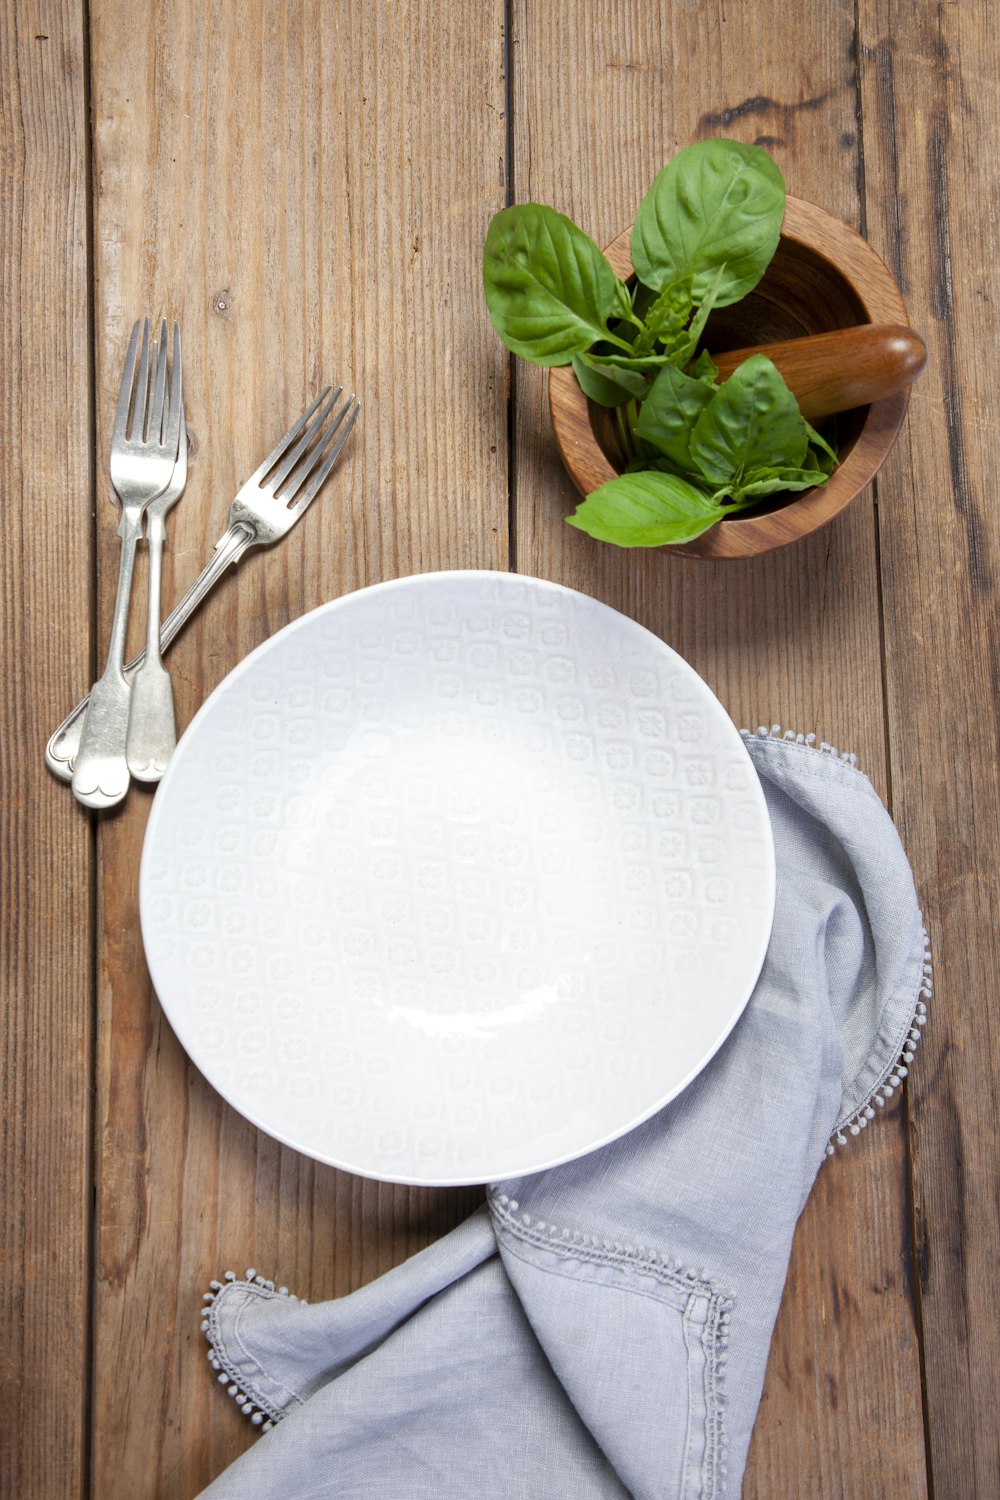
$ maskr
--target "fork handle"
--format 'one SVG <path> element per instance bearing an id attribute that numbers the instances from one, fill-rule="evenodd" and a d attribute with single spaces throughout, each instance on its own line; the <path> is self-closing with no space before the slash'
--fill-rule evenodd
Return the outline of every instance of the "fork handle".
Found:
<path id="1" fill-rule="evenodd" d="M 122 668 L 136 547 L 142 530 L 142 508 L 125 505 L 119 531 L 121 546 L 119 571 L 107 661 L 103 674 L 93 686 L 72 774 L 73 791 L 78 801 L 93 808 L 108 808 L 124 799 L 130 780 L 125 754 L 129 706 L 129 685 Z"/>
<path id="2" fill-rule="evenodd" d="M 246 552 L 259 541 L 249 524 L 240 522 L 228 527 L 218 541 L 211 557 L 201 572 L 161 625 L 159 640 L 161 651 L 166 650 L 195 610 L 230 566 L 238 563 Z M 81 732 L 90 699 L 89 693 L 75 707 L 49 739 L 45 752 L 48 767 L 59 779 L 69 782 L 73 779 L 75 761 L 80 748 Z M 127 683 L 132 681 L 146 659 L 144 650 L 125 666 L 123 675 Z"/>
<path id="3" fill-rule="evenodd" d="M 162 662 L 159 637 L 162 561 L 166 532 L 163 517 L 151 511 L 147 520 L 148 578 L 147 630 L 145 659 L 132 682 L 126 745 L 126 757 L 129 770 L 134 779 L 145 782 L 156 782 L 162 777 L 176 744 L 176 722 L 171 679 Z"/>
<path id="4" fill-rule="evenodd" d="M 176 745 L 176 723 L 171 679 L 158 655 L 155 660 L 148 656 L 136 675 L 131 687 L 126 743 L 126 760 L 131 776 L 138 781 L 155 782 L 161 779 Z"/>

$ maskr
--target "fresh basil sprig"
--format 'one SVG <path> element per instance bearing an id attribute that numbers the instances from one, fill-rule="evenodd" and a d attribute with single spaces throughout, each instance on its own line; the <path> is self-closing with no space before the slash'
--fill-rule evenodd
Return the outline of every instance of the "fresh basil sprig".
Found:
<path id="1" fill-rule="evenodd" d="M 837 460 L 834 450 L 803 418 L 776 367 L 761 355 L 747 361 L 721 387 L 708 351 L 697 352 L 711 311 L 743 298 L 761 279 L 778 243 L 786 193 L 779 168 L 763 148 L 715 138 L 685 148 L 659 173 L 637 212 L 630 245 L 637 278 L 626 288 L 592 239 L 555 210 L 535 203 L 506 208 L 493 218 L 484 247 L 483 278 L 492 325 L 512 352 L 542 366 L 571 364 L 583 392 L 595 403 L 617 408 L 626 449 L 632 456 L 625 473 L 584 499 L 570 523 L 598 538 L 624 546 L 655 546 L 689 541 L 732 511 L 779 490 L 798 490 L 825 482 Z"/>

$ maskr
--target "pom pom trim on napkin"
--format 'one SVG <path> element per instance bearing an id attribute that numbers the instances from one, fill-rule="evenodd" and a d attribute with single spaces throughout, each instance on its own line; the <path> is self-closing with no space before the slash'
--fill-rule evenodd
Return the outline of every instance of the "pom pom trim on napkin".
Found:
<path id="1" fill-rule="evenodd" d="M 223 1340 L 219 1335 L 216 1303 L 221 1293 L 230 1285 L 264 1298 L 280 1297 L 307 1305 L 306 1299 L 300 1299 L 283 1286 L 276 1289 L 274 1282 L 259 1275 L 254 1268 L 249 1268 L 243 1280 L 238 1279 L 233 1271 L 226 1271 L 223 1282 L 216 1280 L 210 1281 L 210 1289 L 202 1298 L 207 1305 L 202 1311 L 200 1326 L 209 1343 L 208 1358 L 212 1368 L 218 1372 L 217 1378 L 253 1425 L 261 1431 L 268 1431 L 285 1413 L 273 1405 L 258 1391 L 252 1396 L 242 1388 L 244 1380 L 226 1356 Z"/>
<path id="2" fill-rule="evenodd" d="M 826 1149 L 827 1157 L 835 1154 L 836 1147 L 847 1145 L 849 1137 L 857 1137 L 894 1094 L 906 1077 L 927 1018 L 927 1005 L 933 995 L 933 968 L 929 935 L 925 925 L 922 929 L 923 953 L 920 985 L 912 1012 L 887 1052 L 889 1060 L 861 1102 L 847 1111 L 837 1122 Z M 859 773 L 855 752 L 843 752 L 825 740 L 817 744 L 817 735 L 782 729 L 778 723 L 771 726 L 759 726 L 754 734 L 744 729 L 741 733 L 745 739 L 774 739 L 786 743 L 793 743 L 830 756 Z"/>
<path id="3" fill-rule="evenodd" d="M 709 1412 L 706 1422 L 705 1472 L 712 1477 L 712 1493 L 724 1494 L 727 1474 L 728 1442 L 725 1421 L 725 1384 L 731 1319 L 736 1295 L 711 1277 L 707 1268 L 691 1266 L 644 1244 L 632 1246 L 537 1219 L 522 1211 L 520 1203 L 494 1185 L 489 1188 L 487 1195 L 495 1224 L 515 1239 L 541 1250 L 571 1251 L 573 1259 L 613 1268 L 658 1282 L 685 1296 L 701 1296 L 705 1307 L 704 1339 L 708 1355 L 704 1372 Z"/>
<path id="4" fill-rule="evenodd" d="M 884 1071 L 879 1081 L 856 1112 L 839 1122 L 827 1147 L 827 1155 L 833 1155 L 837 1146 L 846 1146 L 849 1136 L 857 1136 L 876 1115 L 908 1075 L 909 1066 L 913 1061 L 915 1048 L 920 1040 L 927 1015 L 927 1001 L 931 998 L 933 990 L 932 957 L 929 936 L 925 927 L 923 931 L 924 955 L 922 967 L 922 984 L 905 1039 L 895 1054 L 895 1059 Z"/>

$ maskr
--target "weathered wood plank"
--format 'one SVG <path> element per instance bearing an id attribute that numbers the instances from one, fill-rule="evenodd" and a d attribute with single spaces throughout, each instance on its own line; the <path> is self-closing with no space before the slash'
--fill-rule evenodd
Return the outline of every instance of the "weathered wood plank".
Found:
<path id="1" fill-rule="evenodd" d="M 254 558 L 214 597 L 172 654 L 181 724 L 245 651 L 302 611 L 368 581 L 434 567 L 507 565 L 505 363 L 482 314 L 478 257 L 490 214 L 503 202 L 502 6 L 366 3 L 347 10 L 319 2 L 287 7 L 271 0 L 208 10 L 190 0 L 168 0 L 140 30 L 125 0 L 92 0 L 99 380 L 98 429 L 104 442 L 127 328 L 140 311 L 176 313 L 182 320 L 189 419 L 199 443 L 188 492 L 172 515 L 166 594 L 178 592 L 197 571 L 223 524 L 229 497 L 323 381 L 357 387 L 365 409 L 339 473 L 281 548 Z M 98 1185 L 94 1485 L 100 1496 L 192 1496 L 253 1439 L 248 1423 L 211 1385 L 198 1323 L 200 1289 L 225 1266 L 273 1274 L 312 1300 L 348 1291 L 400 1260 L 469 1212 L 475 1193 L 410 1193 L 338 1175 L 275 1145 L 226 1108 L 187 1064 L 148 987 L 137 923 L 136 874 L 148 799 L 134 789 L 121 815 L 102 826 Z M 112 515 L 101 507 L 99 622 L 107 628 L 116 557 Z"/>
<path id="2" fill-rule="evenodd" d="M 513 35 L 513 197 L 552 203 L 605 244 L 628 223 L 651 178 L 679 146 L 709 133 L 766 144 L 783 168 L 791 192 L 818 203 L 858 227 L 860 166 L 853 12 L 824 5 L 735 7 L 534 5 L 516 0 Z M 563 525 L 577 498 L 559 464 L 546 413 L 544 378 L 522 363 L 516 366 L 516 566 L 583 589 L 634 616 L 668 641 L 701 672 L 741 725 L 778 722 L 854 750 L 880 790 L 886 791 L 877 563 L 871 497 L 864 498 L 827 530 L 790 549 L 747 563 L 720 564 L 614 550 Z M 925 1492 L 918 1347 L 908 1267 L 904 1136 L 895 1117 L 826 1165 L 798 1233 L 744 1489 L 745 1495 L 851 1496 L 868 1491 L 870 1455 L 877 1450 L 886 1493 L 915 1497 Z"/>
<path id="3" fill-rule="evenodd" d="M 0 773 L 3 806 L 0 876 L 2 1015 L 0 1046 L 0 1368 L 0 1494 L 30 1499 L 84 1494 L 89 1338 L 92 889 L 92 841 L 86 819 L 66 788 L 49 777 L 42 754 L 46 739 L 89 676 L 91 474 L 88 326 L 88 151 L 83 4 L 53 6 L 29 0 L 0 7 L 0 478 L 5 533 L 0 555 L 2 630 Z"/>
<path id="4" fill-rule="evenodd" d="M 996 1415 L 995 1375 L 1000 1348 L 994 1307 L 1000 1218 L 995 1149 L 1000 1127 L 997 919 L 1000 858 L 1000 790 L 996 746 L 1000 713 L 998 548 L 1000 529 L 995 493 L 998 406 L 993 354 L 1000 344 L 1000 315 L 992 282 L 1000 175 L 1000 136 L 994 98 L 1000 31 L 995 10 L 986 3 L 937 7 L 866 0 L 860 5 L 867 209 L 872 233 L 895 247 L 897 273 L 930 348 L 930 366 L 914 397 L 914 419 L 880 486 L 879 525 L 884 584 L 889 748 L 895 813 L 921 878 L 934 952 L 936 995 L 909 1085 L 914 1221 L 923 1333 L 929 1449 L 937 1498 L 994 1496 L 1000 1489 L 1000 1430 Z"/>

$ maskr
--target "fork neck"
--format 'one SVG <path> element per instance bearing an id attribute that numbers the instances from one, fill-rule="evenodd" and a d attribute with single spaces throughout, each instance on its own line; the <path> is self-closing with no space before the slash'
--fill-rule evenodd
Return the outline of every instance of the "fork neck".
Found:
<path id="1" fill-rule="evenodd" d="M 123 545 L 129 541 L 134 548 L 136 542 L 142 538 L 144 504 L 124 501 L 122 505 L 121 515 L 116 534 L 121 538 Z"/>

